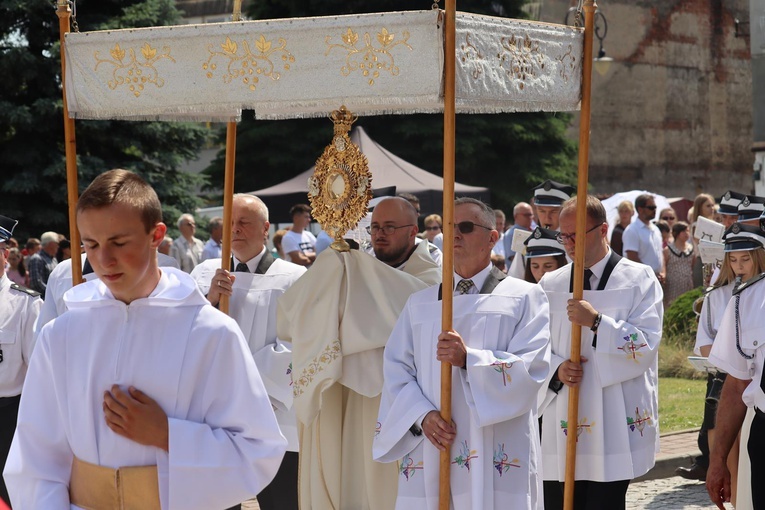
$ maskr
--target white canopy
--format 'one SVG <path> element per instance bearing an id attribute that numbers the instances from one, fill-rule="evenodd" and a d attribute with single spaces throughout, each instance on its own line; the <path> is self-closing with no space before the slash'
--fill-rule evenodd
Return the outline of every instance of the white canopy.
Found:
<path id="1" fill-rule="evenodd" d="M 187 120 L 231 120 L 240 116 L 240 109 L 253 109 L 258 118 L 295 118 L 326 115 L 343 104 L 358 115 L 436 112 L 443 110 L 443 28 L 440 10 L 309 18 L 301 18 L 74 33 L 66 34 L 66 79 L 69 113 L 74 118 L 101 118 Z M 463 13 L 456 14 L 457 60 L 456 94 L 457 112 L 473 113 L 577 110 L 580 101 L 583 30 L 573 27 Z"/>

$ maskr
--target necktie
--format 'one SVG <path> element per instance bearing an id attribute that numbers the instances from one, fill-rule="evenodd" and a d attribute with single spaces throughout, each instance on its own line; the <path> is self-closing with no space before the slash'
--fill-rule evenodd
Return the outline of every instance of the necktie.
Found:
<path id="1" fill-rule="evenodd" d="M 460 295 L 464 294 L 468 294 L 470 290 L 474 285 L 473 281 L 469 279 L 461 279 L 457 285 L 457 291 L 458 289 Z"/>
<path id="2" fill-rule="evenodd" d="M 593 272 L 589 269 L 585 269 L 584 271 L 584 275 L 583 290 L 592 290 L 591 287 L 591 277 L 593 276 Z"/>
<path id="3" fill-rule="evenodd" d="M 236 267 L 235 270 L 237 272 L 242 272 L 249 273 L 249 269 L 246 263 L 239 262 Z"/>

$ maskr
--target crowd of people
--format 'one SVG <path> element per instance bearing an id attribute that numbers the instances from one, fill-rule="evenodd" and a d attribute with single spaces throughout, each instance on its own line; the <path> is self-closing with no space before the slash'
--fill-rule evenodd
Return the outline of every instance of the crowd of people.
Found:
<path id="1" fill-rule="evenodd" d="M 611 235 L 605 206 L 593 195 L 585 198 L 584 299 L 572 299 L 578 201 L 573 187 L 548 180 L 533 188 L 531 200 L 514 205 L 511 226 L 504 213 L 470 197 L 455 200 L 453 289 L 442 288 L 443 219 L 437 213 L 423 214 L 415 195 L 383 198 L 372 210 L 365 239 L 350 239 L 351 249 L 339 248 L 325 232 L 311 234 L 311 206 L 297 203 L 290 211 L 292 226 L 271 236 L 268 207 L 254 195 L 234 195 L 231 226 L 211 219 L 207 242 L 197 238 L 193 214 L 178 218 L 179 238 L 169 239 L 156 192 L 134 173 L 114 169 L 95 178 L 77 203 L 77 225 L 83 241 L 83 284 L 73 287 L 63 239 L 52 231 L 28 242 L 23 253 L 11 237 L 17 221 L 0 216 L 0 363 L 13 369 L 0 373 L 0 431 L 4 476 L 0 497 L 16 509 L 60 508 L 234 508 L 256 496 L 261 509 L 435 509 L 439 495 L 439 454 L 450 448 L 451 506 L 460 509 L 522 508 L 556 510 L 563 508 L 567 436 L 577 434 L 575 509 L 624 509 L 629 482 L 652 469 L 659 446 L 658 355 L 664 308 L 697 285 L 711 285 L 701 304 L 697 351 L 721 369 L 711 373 L 702 435 L 712 449 L 683 475 L 706 478 L 710 497 L 721 509 L 733 490 L 763 509 L 762 464 L 755 456 L 744 456 L 739 470 L 737 452 L 761 448 L 765 423 L 765 382 L 761 383 L 765 351 L 758 345 L 765 272 L 765 234 L 760 223 L 765 201 L 728 191 L 717 205 L 710 195 L 698 195 L 687 223 L 671 207 L 657 212 L 656 197 L 646 194 L 618 205 L 618 219 Z M 701 262 L 695 228 L 701 216 L 724 225 L 724 259 L 719 267 Z M 452 365 L 452 421 L 441 418 L 440 363 Z M 454 293 L 452 328 L 441 327 L 443 292 Z M 569 390 L 580 391 L 578 423 L 568 423 Z M 581 359 L 571 360 L 571 331 L 581 327 Z M 223 228 L 231 228 L 231 260 L 221 261 Z"/>

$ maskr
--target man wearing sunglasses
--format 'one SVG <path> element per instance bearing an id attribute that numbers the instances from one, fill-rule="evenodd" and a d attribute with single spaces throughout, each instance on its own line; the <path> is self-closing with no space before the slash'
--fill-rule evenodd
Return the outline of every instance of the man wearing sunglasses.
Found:
<path id="1" fill-rule="evenodd" d="M 587 196 L 584 242 L 584 294 L 582 300 L 573 300 L 573 263 L 545 274 L 539 283 L 549 298 L 552 354 L 550 375 L 541 395 L 543 465 L 545 485 L 545 509 L 561 510 L 566 469 L 566 440 L 572 433 L 578 436 L 574 510 L 624 510 L 626 493 L 630 480 L 646 473 L 654 464 L 655 453 L 658 449 L 657 354 L 662 331 L 663 292 L 651 269 L 621 257 L 610 249 L 607 240 L 608 227 L 605 209 L 597 197 Z M 575 258 L 576 242 L 577 198 L 572 198 L 561 206 L 559 239 L 570 258 Z M 577 425 L 568 423 L 568 390 L 578 386 L 580 393 Z M 581 326 L 581 364 L 571 361 L 571 325 Z"/>
<path id="2" fill-rule="evenodd" d="M 439 454 L 447 445 L 451 446 L 452 507 L 466 510 L 541 509 L 541 486 L 537 418 L 537 393 L 548 371 L 549 349 L 548 309 L 544 294 L 539 286 L 505 276 L 491 264 L 491 252 L 498 239 L 494 213 L 486 204 L 471 198 L 461 198 L 454 203 L 454 289 L 434 287 L 413 294 L 401 314 L 385 348 L 383 395 L 373 447 L 375 460 L 399 466 L 397 508 L 435 508 L 438 495 Z M 452 423 L 444 422 L 438 411 L 440 396 L 440 364 L 445 361 L 452 365 Z M 441 299 L 444 292 L 454 292 L 452 330 L 441 331 Z"/>
<path id="3" fill-rule="evenodd" d="M 649 194 L 641 194 L 636 198 L 635 203 L 638 216 L 637 221 L 633 221 L 625 230 L 623 234 L 623 255 L 630 260 L 648 265 L 655 273 L 660 283 L 664 283 L 665 273 L 662 237 L 658 228 L 652 221 L 655 217 L 657 208 L 654 197 Z"/>

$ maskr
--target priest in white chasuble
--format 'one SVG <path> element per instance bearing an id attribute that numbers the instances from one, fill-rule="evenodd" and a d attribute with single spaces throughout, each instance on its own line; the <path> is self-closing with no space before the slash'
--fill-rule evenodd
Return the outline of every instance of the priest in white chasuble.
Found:
<path id="1" fill-rule="evenodd" d="M 626 493 L 630 480 L 644 474 L 652 467 L 659 444 L 657 358 L 662 329 L 663 308 L 661 287 L 650 267 L 621 257 L 610 250 L 606 239 L 608 226 L 604 207 L 597 198 L 588 195 L 584 263 L 585 270 L 583 300 L 572 300 L 572 263 L 545 275 L 539 283 L 549 298 L 552 357 L 550 376 L 541 393 L 543 470 L 545 482 L 545 507 L 549 510 L 562 508 L 562 483 L 565 479 L 567 434 L 577 434 L 575 509 L 624 509 Z M 575 257 L 576 197 L 561 206 L 559 239 L 570 257 Z M 572 322 L 582 328 L 581 364 L 570 361 Z M 568 423 L 568 391 L 573 386 L 579 386 L 578 424 Z"/>
<path id="2" fill-rule="evenodd" d="M 429 254 L 426 242 L 415 246 L 417 215 L 411 204 L 399 197 L 380 201 L 373 213 L 370 230 L 375 257 L 359 251 L 339 252 L 329 248 L 320 254 L 310 270 L 283 295 L 279 302 L 277 333 L 280 339 L 292 342 L 294 406 L 297 415 L 300 445 L 299 501 L 301 510 L 391 510 L 395 505 L 397 467 L 372 461 L 372 445 L 383 382 L 382 358 L 385 345 L 397 318 L 407 299 L 412 293 L 440 282 L 441 271 Z"/>
<path id="3" fill-rule="evenodd" d="M 491 265 L 491 251 L 498 238 L 493 210 L 478 200 L 462 198 L 455 201 L 454 267 L 455 289 L 430 288 L 412 295 L 398 320 L 385 349 L 384 368 L 385 380 L 373 453 L 376 460 L 398 466 L 398 484 L 397 509 L 434 510 L 438 508 L 440 451 L 448 444 L 451 449 L 451 508 L 479 510 L 504 509 L 542 509 L 542 492 L 537 405 L 537 395 L 548 373 L 550 356 L 547 300 L 540 287 L 505 275 Z M 452 423 L 446 423 L 440 416 L 440 368 L 442 360 L 453 364 Z M 441 331 L 441 293 L 454 291 L 453 305 L 453 329 Z"/>
<path id="4" fill-rule="evenodd" d="M 270 224 L 268 209 L 258 197 L 246 194 L 238 194 L 233 197 L 231 258 L 228 270 L 221 269 L 221 258 L 209 259 L 194 267 L 191 276 L 213 306 L 218 306 L 222 294 L 230 296 L 229 314 L 241 328 L 264 383 L 282 433 L 288 440 L 287 451 L 275 479 L 256 496 L 261 510 L 297 510 L 298 458 L 298 440 L 292 393 L 292 362 L 291 345 L 279 339 L 276 334 L 277 299 L 306 272 L 305 267 L 272 257 L 265 245 Z"/>

